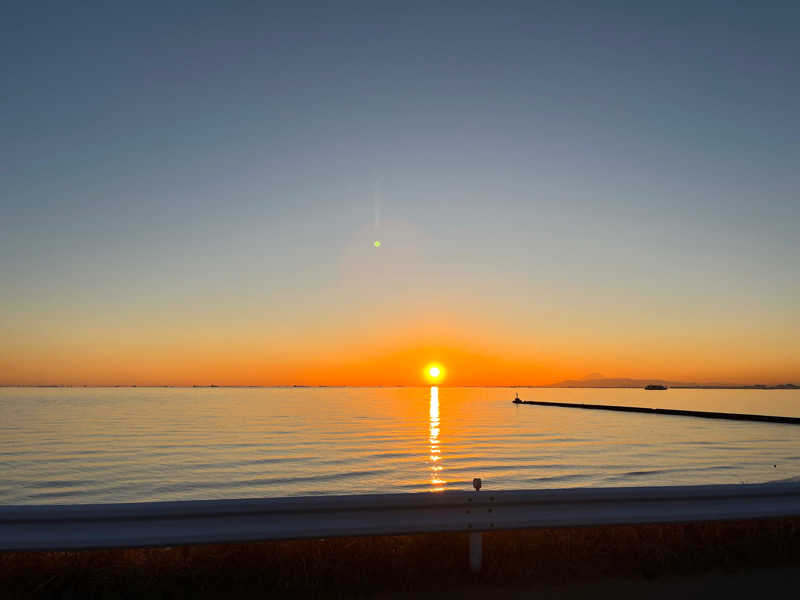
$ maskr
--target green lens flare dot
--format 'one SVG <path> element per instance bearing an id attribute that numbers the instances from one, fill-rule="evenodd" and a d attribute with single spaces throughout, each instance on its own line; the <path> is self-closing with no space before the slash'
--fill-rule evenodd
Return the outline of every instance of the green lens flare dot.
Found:
<path id="1" fill-rule="evenodd" d="M 374 247 L 378 248 L 379 247 L 381 246 L 381 242 L 376 240 L 374 243 Z"/>

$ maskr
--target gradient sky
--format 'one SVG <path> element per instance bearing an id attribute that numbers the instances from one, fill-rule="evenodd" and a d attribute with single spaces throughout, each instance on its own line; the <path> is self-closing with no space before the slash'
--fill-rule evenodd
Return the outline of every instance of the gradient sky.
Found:
<path id="1" fill-rule="evenodd" d="M 421 368 L 432 359 L 447 365 L 450 384 L 540 384 L 596 372 L 611 376 L 764 383 L 800 380 L 800 72 L 800 6 L 797 2 L 521 3 L 327 3 L 127 3 L 17 3 L 3 6 L 0 31 L 0 382 L 86 384 L 421 384 Z"/>

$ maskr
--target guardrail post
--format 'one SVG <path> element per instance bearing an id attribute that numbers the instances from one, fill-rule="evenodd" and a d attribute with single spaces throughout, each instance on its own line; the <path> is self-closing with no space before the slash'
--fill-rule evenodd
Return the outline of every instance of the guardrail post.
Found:
<path id="1" fill-rule="evenodd" d="M 470 532 L 469 537 L 469 560 L 470 570 L 474 573 L 480 572 L 482 560 L 482 534 L 479 532 Z M 477 494 L 482 486 L 482 482 L 480 478 L 473 478 L 473 486 Z"/>

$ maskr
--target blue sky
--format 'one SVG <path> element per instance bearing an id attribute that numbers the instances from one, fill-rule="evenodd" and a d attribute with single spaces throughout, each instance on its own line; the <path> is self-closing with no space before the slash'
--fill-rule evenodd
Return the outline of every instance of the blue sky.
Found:
<path id="1" fill-rule="evenodd" d="M 302 332 L 309 352 L 324 363 L 325 347 L 316 348 L 315 330 L 341 326 L 341 332 L 419 322 L 422 314 L 466 306 L 453 323 L 491 333 L 493 342 L 539 336 L 570 341 L 555 374 L 615 369 L 627 357 L 649 351 L 655 366 L 664 346 L 688 363 L 665 359 L 677 375 L 736 378 L 743 365 L 767 379 L 800 374 L 798 304 L 800 185 L 800 82 L 796 66 L 800 9 L 795 3 L 498 3 L 294 4 L 144 3 L 123 6 L 22 3 L 6 6 L 0 25 L 0 129 L 0 329 L 0 367 L 25 382 L 67 371 L 42 372 L 41 362 L 57 363 L 74 350 L 120 340 L 120 357 L 142 347 L 124 345 L 132 336 L 159 346 L 158 328 L 224 330 L 235 338 L 261 331 L 263 348 L 284 344 L 291 331 Z M 740 353 L 704 372 L 696 363 L 713 350 L 715 339 Z M 386 238 L 380 259 L 369 253 L 371 238 Z M 530 347 L 531 365 L 548 362 L 541 348 Z M 387 330 L 384 347 L 401 341 Z M 601 342 L 618 333 L 621 345 Z"/>

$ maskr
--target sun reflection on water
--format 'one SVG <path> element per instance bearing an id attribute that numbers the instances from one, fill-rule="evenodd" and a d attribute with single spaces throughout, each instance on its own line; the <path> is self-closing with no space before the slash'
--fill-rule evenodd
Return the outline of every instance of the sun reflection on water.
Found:
<path id="1" fill-rule="evenodd" d="M 441 460 L 441 452 L 439 439 L 440 429 L 440 419 L 438 390 L 438 386 L 431 386 L 430 391 L 430 408 L 429 435 L 430 453 L 431 485 L 433 491 L 439 491 L 443 490 L 446 483 L 440 476 L 442 471 Z"/>

